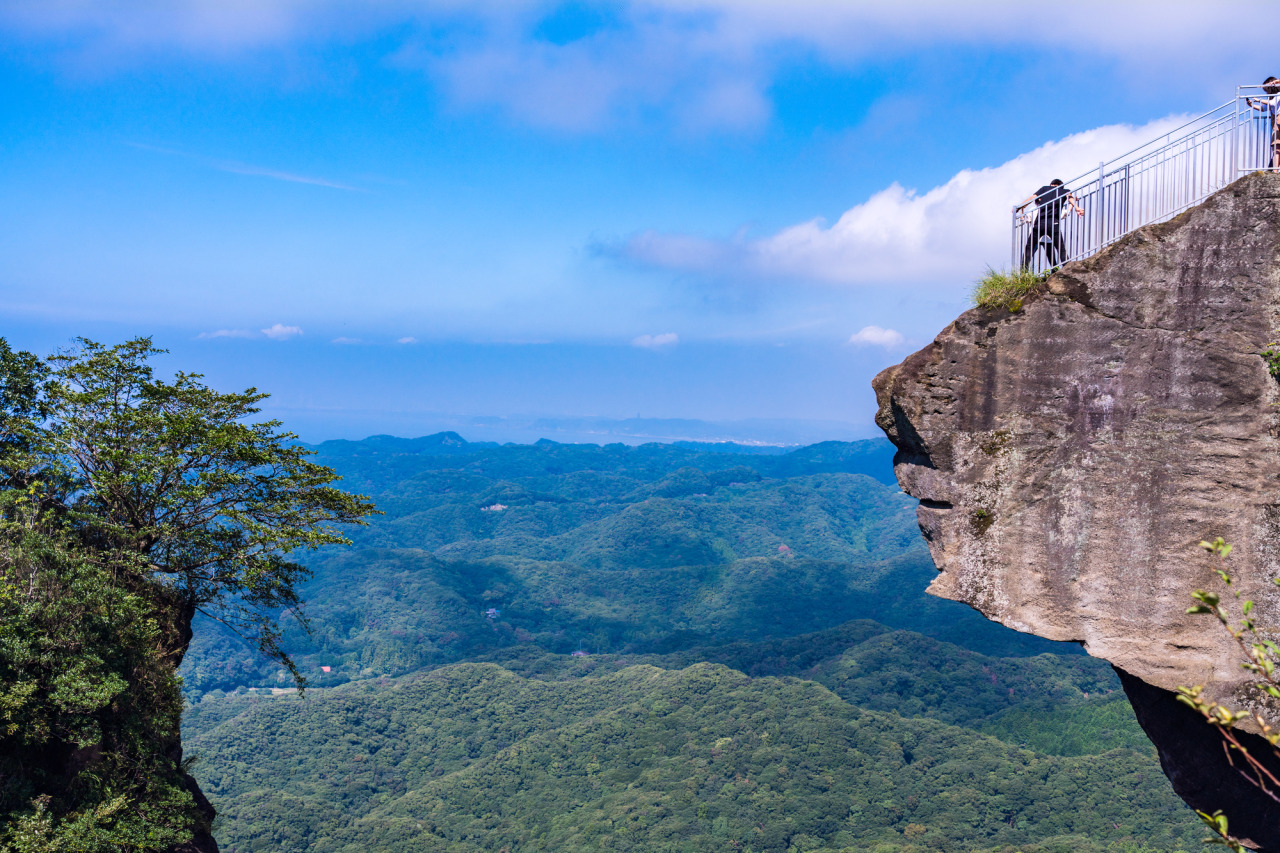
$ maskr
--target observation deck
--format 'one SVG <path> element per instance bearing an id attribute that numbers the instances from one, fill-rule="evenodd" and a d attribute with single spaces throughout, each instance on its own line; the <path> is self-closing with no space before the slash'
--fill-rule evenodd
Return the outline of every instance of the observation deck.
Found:
<path id="1" fill-rule="evenodd" d="M 1090 257 L 1139 227 L 1171 219 L 1247 173 L 1258 171 L 1280 171 L 1280 83 L 1270 85 L 1271 94 L 1261 85 L 1239 85 L 1234 99 L 1137 148 L 1107 162 L 1065 184 L 1065 188 L 1083 210 L 1083 217 L 1074 213 L 1069 203 L 1060 204 L 1060 219 L 1050 222 L 1052 207 L 1037 210 L 1036 202 L 1013 207 L 1011 267 L 1041 273 L 1061 264 Z M 1052 264 L 1050 246 L 1060 234 L 1058 245 L 1064 256 Z M 1029 240 L 1032 248 L 1030 263 L 1023 263 Z"/>

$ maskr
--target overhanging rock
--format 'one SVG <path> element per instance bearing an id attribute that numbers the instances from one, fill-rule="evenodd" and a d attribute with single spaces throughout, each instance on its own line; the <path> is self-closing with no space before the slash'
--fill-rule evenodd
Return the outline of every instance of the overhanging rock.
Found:
<path id="1" fill-rule="evenodd" d="M 1256 174 L 1238 181 L 1171 222 L 1138 230 L 1097 256 L 1062 269 L 1016 313 L 976 308 L 956 319 L 932 344 L 875 378 L 879 424 L 898 448 L 895 469 L 904 491 L 920 499 L 919 522 L 940 573 L 929 591 L 962 602 L 1011 627 L 1057 640 L 1075 641 L 1165 696 L 1180 685 L 1207 684 L 1212 695 L 1238 707 L 1252 702 L 1231 641 L 1212 618 L 1185 615 L 1195 589 L 1222 589 L 1199 542 L 1220 535 L 1236 547 L 1228 565 L 1267 633 L 1280 623 L 1280 496 L 1280 388 L 1260 354 L 1280 326 L 1280 175 Z M 1170 770 L 1167 750 L 1144 720 Z M 1280 847 L 1280 827 L 1265 844 Z"/>

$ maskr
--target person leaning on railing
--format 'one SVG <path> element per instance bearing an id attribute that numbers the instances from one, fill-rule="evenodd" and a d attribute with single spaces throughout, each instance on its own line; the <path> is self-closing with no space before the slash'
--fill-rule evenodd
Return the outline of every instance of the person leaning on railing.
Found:
<path id="1" fill-rule="evenodd" d="M 1253 109 L 1267 114 L 1270 121 L 1271 169 L 1280 169 L 1280 79 L 1270 76 L 1263 84 L 1262 89 L 1271 97 L 1263 98 L 1246 98 L 1246 103 Z"/>
<path id="2" fill-rule="evenodd" d="M 1060 221 L 1064 203 L 1079 216 L 1085 215 L 1083 209 L 1076 198 L 1060 179 L 1055 178 L 1047 185 L 1040 188 L 1016 209 L 1022 213 L 1033 201 L 1036 206 L 1036 213 L 1024 248 L 1023 267 L 1030 268 L 1036 252 L 1041 243 L 1045 243 L 1045 256 L 1051 268 L 1056 268 L 1066 259 L 1066 247 L 1062 236 Z"/>

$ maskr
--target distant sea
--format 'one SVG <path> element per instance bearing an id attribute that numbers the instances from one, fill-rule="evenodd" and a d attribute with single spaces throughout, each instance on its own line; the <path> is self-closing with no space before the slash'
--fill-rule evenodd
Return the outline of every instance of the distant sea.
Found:
<path id="1" fill-rule="evenodd" d="M 882 433 L 870 422 L 864 424 L 836 421 L 781 419 L 754 419 L 718 422 L 689 419 L 635 417 L 622 419 L 605 417 L 528 415 L 484 416 L 414 413 L 396 418 L 380 432 L 399 435 L 425 435 L 448 431 L 457 432 L 471 442 L 532 443 L 545 439 L 562 443 L 629 444 L 688 442 L 711 443 L 729 442 L 749 446 L 797 447 L 830 440 L 849 441 L 882 437 Z M 338 421 L 327 428 L 319 424 L 292 426 L 306 442 L 318 442 L 335 438 L 362 439 L 369 433 L 355 434 Z M 264 414 L 280 418 L 288 428 L 296 421 L 288 411 L 269 411 Z"/>

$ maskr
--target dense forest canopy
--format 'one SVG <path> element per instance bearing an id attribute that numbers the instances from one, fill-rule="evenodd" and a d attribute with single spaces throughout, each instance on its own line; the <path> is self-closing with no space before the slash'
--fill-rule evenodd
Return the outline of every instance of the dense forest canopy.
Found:
<path id="1" fill-rule="evenodd" d="M 310 636 L 283 619 L 288 647 L 314 684 L 331 686 L 353 678 L 403 674 L 427 666 L 471 659 L 488 650 L 531 641 L 556 652 L 661 651 L 726 640 L 802 634 L 871 614 L 884 623 L 998 651 L 1022 653 L 1069 649 L 995 627 L 966 608 L 921 595 L 934 571 L 914 524 L 914 502 L 893 487 L 888 442 L 826 443 L 779 454 L 739 454 L 693 446 L 471 445 L 448 433 L 417 440 L 382 438 L 320 445 L 316 459 L 343 473 L 343 485 L 371 495 L 385 515 L 351 534 L 355 549 L 321 553 L 306 563 L 316 575 L 305 588 L 314 629 Z M 196 638 L 183 671 L 187 694 L 194 699 L 211 689 L 287 685 L 288 675 L 211 625 Z"/>
<path id="2" fill-rule="evenodd" d="M 311 636 L 285 626 L 282 640 L 314 687 L 301 699 L 289 693 L 289 675 L 213 625 L 202 625 L 182 673 L 190 707 L 183 724 L 199 778 L 220 808 L 219 837 L 229 851 L 751 850 L 1159 851 L 1198 848 L 1203 830 L 1171 791 L 1108 666 L 1066 646 L 1011 632 L 959 605 L 922 594 L 935 572 L 915 526 L 914 503 L 895 489 L 887 442 L 830 443 L 786 451 L 690 445 L 476 445 L 449 433 L 412 440 L 387 438 L 320 444 L 316 459 L 343 474 L 343 486 L 370 494 L 385 514 L 352 534 L 354 549 L 307 559 Z"/>
<path id="3" fill-rule="evenodd" d="M 858 709 L 812 681 L 794 678 L 753 678 L 718 664 L 698 664 L 676 671 L 635 664 L 612 674 L 554 679 L 524 678 L 492 664 L 457 664 L 394 682 L 355 684 L 306 698 L 223 700 L 221 723 L 211 719 L 190 742 L 208 760 L 201 779 L 225 809 L 224 842 L 232 851 L 601 850 L 668 851 L 757 850 L 967 850 L 1075 836 L 1080 851 L 1141 838 L 1154 849 L 1194 849 L 1201 837 L 1147 752 L 1123 748 L 1077 757 L 1048 756 L 934 720 Z"/>

